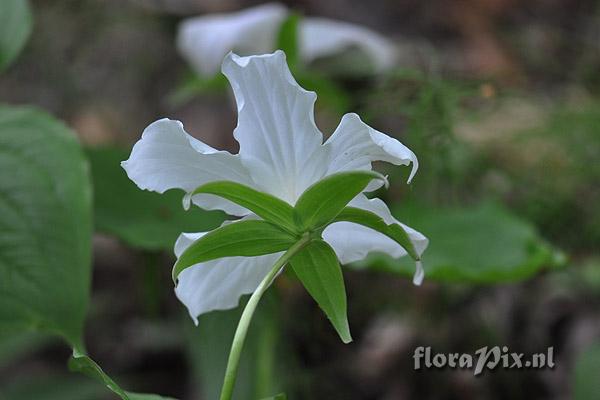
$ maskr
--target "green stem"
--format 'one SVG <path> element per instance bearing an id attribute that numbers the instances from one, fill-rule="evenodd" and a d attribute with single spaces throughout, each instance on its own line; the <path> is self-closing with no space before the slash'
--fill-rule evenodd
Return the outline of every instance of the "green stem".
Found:
<path id="1" fill-rule="evenodd" d="M 250 323 L 259 301 L 265 292 L 279 272 L 292 257 L 306 246 L 310 240 L 309 234 L 305 234 L 301 239 L 292 246 L 279 258 L 251 296 L 242 314 L 235 333 L 230 352 L 220 397 L 220 400 L 231 400 L 237 374 L 241 353 Z"/>

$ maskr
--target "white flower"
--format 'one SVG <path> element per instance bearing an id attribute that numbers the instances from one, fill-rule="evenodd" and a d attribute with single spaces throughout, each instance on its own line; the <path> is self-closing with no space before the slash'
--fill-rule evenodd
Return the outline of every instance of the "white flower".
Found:
<path id="1" fill-rule="evenodd" d="M 269 3 L 227 14 L 213 14 L 185 19 L 179 24 L 177 39 L 177 46 L 180 52 L 200 75 L 211 76 L 217 73 L 225 56 L 231 51 L 235 51 L 245 54 L 260 54 L 273 51 L 276 45 L 276 38 L 280 27 L 289 12 L 285 6 L 275 3 Z"/>
<path id="2" fill-rule="evenodd" d="M 336 54 L 346 49 L 355 48 L 363 51 L 378 72 L 394 67 L 397 57 L 397 53 L 395 47 L 390 41 L 379 34 L 359 25 L 330 19 L 313 17 L 302 20 L 299 30 L 300 35 L 299 42 L 301 58 L 306 62 L 310 62 L 319 58 Z"/>
<path id="3" fill-rule="evenodd" d="M 177 39 L 178 50 L 200 75 L 211 76 L 217 73 L 223 57 L 231 50 L 243 55 L 258 54 L 275 50 L 279 28 L 290 12 L 286 7 L 277 3 L 269 3 L 226 14 L 215 14 L 190 18 L 185 20 L 180 24 Z M 395 46 L 388 40 L 379 34 L 359 25 L 324 18 L 306 17 L 301 19 L 298 29 L 299 55 L 303 62 L 309 63 L 319 58 L 340 53 L 351 48 L 355 48 L 365 55 L 367 60 L 377 72 L 393 67 L 397 57 Z"/>
<path id="4" fill-rule="evenodd" d="M 140 188 L 160 192 L 177 188 L 189 193 L 203 184 L 218 180 L 234 181 L 274 195 L 294 205 L 299 196 L 312 184 L 328 175 L 343 171 L 371 169 L 371 162 L 380 160 L 399 165 L 412 165 L 409 182 L 418 168 L 417 159 L 413 152 L 398 141 L 368 126 L 355 114 L 346 114 L 331 137 L 323 144 L 323 136 L 314 123 L 313 111 L 316 94 L 305 90 L 298 85 L 287 66 L 284 52 L 278 51 L 272 54 L 245 57 L 229 54 L 223 62 L 222 70 L 233 87 L 238 109 L 238 124 L 233 135 L 240 145 L 239 154 L 219 151 L 188 135 L 179 121 L 163 119 L 149 125 L 133 148 L 130 158 L 122 164 L 128 175 Z M 281 253 L 256 257 L 229 257 L 194 265 L 180 273 L 176 293 L 193 318 L 208 311 L 236 307 L 241 295 L 253 292 Z M 348 222 L 337 222 L 326 228 L 322 237 L 333 247 L 342 264 L 362 260 L 370 251 L 382 251 L 396 258 L 407 254 L 401 246 L 386 236 L 363 226 Z M 202 208 L 223 210 L 229 214 L 246 218 L 257 218 L 250 211 L 219 197 L 199 193 L 191 198 L 192 202 Z M 389 223 L 397 222 L 380 199 L 369 199 L 362 193 L 349 204 L 376 213 Z M 175 253 L 178 257 L 190 244 L 205 233 L 182 233 L 175 245 Z M 404 226 L 419 256 L 429 242 L 422 234 Z M 418 270 L 414 280 L 418 284 L 422 278 L 422 271 Z"/>

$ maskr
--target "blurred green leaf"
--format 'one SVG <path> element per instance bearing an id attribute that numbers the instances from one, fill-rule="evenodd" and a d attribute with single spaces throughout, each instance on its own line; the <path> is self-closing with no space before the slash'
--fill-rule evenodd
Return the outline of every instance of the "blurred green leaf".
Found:
<path id="1" fill-rule="evenodd" d="M 196 264 L 207 261 L 225 257 L 240 256 L 249 257 L 270 254 L 286 250 L 296 242 L 297 238 L 268 222 L 261 220 L 244 220 L 225 225 L 206 234 L 189 246 L 179 257 L 173 268 L 172 275 L 174 280 L 185 269 Z"/>
<path id="2" fill-rule="evenodd" d="M 325 75 L 317 73 L 313 71 L 301 70 L 299 69 L 294 75 L 300 85 L 307 90 L 315 91 L 318 95 L 317 104 L 322 104 L 336 112 L 340 115 L 350 110 L 350 105 L 351 99 L 350 94 L 330 78 Z"/>
<path id="3" fill-rule="evenodd" d="M 384 177 L 378 173 L 373 171 L 351 171 L 347 172 L 341 172 L 330 175 L 315 183 L 305 190 L 296 202 L 295 208 L 301 227 L 303 231 L 307 229 L 312 230 L 323 226 L 332 221 L 354 197 L 364 190 L 368 183 L 374 179 L 380 179 L 386 181 Z"/>
<path id="4" fill-rule="evenodd" d="M 301 17 L 295 13 L 291 13 L 282 24 L 278 33 L 276 47 L 282 50 L 286 53 L 286 57 L 290 70 L 294 71 L 298 65 L 299 59 L 298 27 Z"/>
<path id="5" fill-rule="evenodd" d="M 4 70 L 18 55 L 24 46 L 32 30 L 32 17 L 30 8 L 27 0 L 2 0 L 0 3 L 0 71 Z"/>
<path id="6" fill-rule="evenodd" d="M 597 378 L 600 377 L 600 343 L 595 343 L 582 351 L 575 365 L 573 390 L 574 388 L 574 400 L 600 400 L 600 380 Z"/>
<path id="7" fill-rule="evenodd" d="M 293 270 L 304 286 L 328 317 L 344 343 L 352 342 L 347 317 L 347 302 L 343 277 L 337 257 L 332 248 L 325 242 L 321 240 L 315 240 L 310 243 L 290 260 Z"/>
<path id="8" fill-rule="evenodd" d="M 234 400 L 259 399 L 282 390 L 285 366 L 289 361 L 289 355 L 283 353 L 280 337 L 281 328 L 279 316 L 280 302 L 272 287 L 264 296 L 251 324 L 241 358 L 236 384 L 236 390 L 233 396 Z M 186 328 L 189 347 L 189 354 L 194 371 L 194 381 L 200 385 L 202 398 L 217 399 L 220 393 L 232 340 L 246 300 L 244 299 L 241 306 L 231 310 L 211 312 L 200 316 L 197 329 L 186 320 Z"/>
<path id="9" fill-rule="evenodd" d="M 91 187 L 85 158 L 73 133 L 61 123 L 42 111 L 31 108 L 0 106 L 0 330 L 37 330 L 60 335 L 74 346 L 81 347 L 81 336 L 89 299 L 91 232 Z"/>
<path id="10" fill-rule="evenodd" d="M 287 396 L 283 393 L 279 393 L 281 394 L 277 394 L 277 395 L 261 399 L 264 400 L 287 400 Z"/>
<path id="11" fill-rule="evenodd" d="M 395 216 L 412 227 L 424 233 L 430 240 L 430 245 L 422 256 L 426 279 L 433 280 L 478 283 L 491 283 L 518 280 L 528 278 L 544 267 L 554 267 L 560 262 L 564 262 L 551 247 L 540 238 L 533 226 L 515 216 L 503 207 L 494 203 L 486 203 L 467 208 L 433 208 L 408 204 L 393 208 Z M 363 262 L 355 264 L 359 268 L 370 267 L 409 276 L 413 271 L 413 263 L 405 258 L 395 260 L 383 255 L 373 255 Z"/>
<path id="12" fill-rule="evenodd" d="M 224 93 L 228 85 L 225 76 L 219 73 L 211 77 L 203 77 L 199 76 L 194 73 L 190 73 L 186 79 L 169 95 L 167 101 L 171 107 L 178 107 L 188 102 L 198 95 L 206 93 Z"/>
<path id="13" fill-rule="evenodd" d="M 82 377 L 75 377 L 71 375 L 45 375 L 39 376 L 31 375 L 24 378 L 18 378 L 4 384 L 0 388 L 0 399 L 5 400 L 96 400 L 103 398 L 104 388 L 97 383 L 86 379 Z"/>
<path id="14" fill-rule="evenodd" d="M 233 202 L 253 212 L 260 217 L 292 232 L 296 232 L 296 226 L 294 220 L 294 214 L 293 207 L 284 201 L 269 194 L 260 192 L 244 185 L 235 182 L 227 181 L 217 181 L 208 183 L 194 190 L 191 195 L 203 193 L 217 195 Z"/>
<path id="15" fill-rule="evenodd" d="M 119 396 L 123 400 L 175 400 L 173 399 L 151 394 L 144 394 L 128 392 L 124 391 L 118 384 L 103 371 L 99 365 L 88 356 L 79 352 L 78 350 L 74 349 L 72 358 L 69 361 L 69 369 L 74 372 L 79 372 L 103 384 L 110 390 Z"/>
<path id="16" fill-rule="evenodd" d="M 172 249 L 175 241 L 181 232 L 191 232 L 206 231 L 216 228 L 223 222 L 225 215 L 217 211 L 205 211 L 196 207 L 186 212 L 182 206 L 183 193 L 179 191 L 171 191 L 161 194 L 141 190 L 129 180 L 125 172 L 120 166 L 120 162 L 128 157 L 128 151 L 114 148 L 100 148 L 98 149 L 88 149 L 87 153 L 91 163 L 94 188 L 94 207 L 96 230 L 114 235 L 132 246 L 149 250 Z"/>

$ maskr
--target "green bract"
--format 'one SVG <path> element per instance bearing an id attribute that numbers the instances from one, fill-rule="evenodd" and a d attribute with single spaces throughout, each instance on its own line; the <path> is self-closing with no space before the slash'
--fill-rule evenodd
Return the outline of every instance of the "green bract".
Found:
<path id="1" fill-rule="evenodd" d="M 314 240 L 290 260 L 290 264 L 298 277 L 307 290 L 319 305 L 328 317 L 344 343 L 352 342 L 347 319 L 347 309 L 345 288 L 342 274 L 338 260 L 332 248 L 325 242 L 321 240 Z"/>
<path id="2" fill-rule="evenodd" d="M 191 245 L 179 258 L 173 269 L 173 279 L 175 280 L 181 271 L 195 264 L 219 258 L 235 256 L 256 256 L 284 251 L 293 245 L 296 241 L 295 237 L 274 225 L 268 222 L 259 220 L 245 220 L 225 225 L 208 233 Z"/>
<path id="3" fill-rule="evenodd" d="M 311 230 L 322 227 L 331 222 L 353 198 L 363 191 L 371 180 L 375 179 L 379 179 L 387 183 L 387 180 L 379 173 L 372 171 L 353 171 L 349 172 L 342 172 L 328 176 L 309 187 L 299 198 L 296 204 L 295 208 L 299 221 L 299 225 L 302 230 Z"/>
<path id="4" fill-rule="evenodd" d="M 246 208 L 265 220 L 273 223 L 288 231 L 297 232 L 297 228 L 294 219 L 294 208 L 284 201 L 271 195 L 261 192 L 239 183 L 228 181 L 209 182 L 193 191 L 189 197 L 198 194 L 212 194 L 222 197 Z"/>
<path id="5" fill-rule="evenodd" d="M 363 225 L 387 235 L 404 247 L 417 260 L 418 256 L 402 227 L 396 224 L 387 225 L 379 216 L 367 211 L 345 206 L 355 197 L 374 179 L 387 180 L 381 175 L 372 171 L 350 171 L 330 175 L 310 186 L 299 198 L 295 207 L 280 199 L 238 183 L 226 181 L 211 182 L 194 190 L 188 197 L 199 194 L 210 194 L 222 197 L 248 209 L 265 220 L 243 220 L 230 223 L 205 234 L 188 247 L 178 259 L 173 269 L 174 281 L 182 271 L 197 264 L 218 258 L 238 256 L 256 256 L 285 251 L 301 240 L 307 241 L 307 234 L 310 239 L 306 245 L 292 257 L 290 263 L 300 280 L 328 317 L 344 342 L 348 344 L 351 340 L 346 314 L 346 297 L 342 273 L 335 253 L 331 247 L 321 239 L 321 233 L 328 224 L 341 221 L 348 221 Z"/>

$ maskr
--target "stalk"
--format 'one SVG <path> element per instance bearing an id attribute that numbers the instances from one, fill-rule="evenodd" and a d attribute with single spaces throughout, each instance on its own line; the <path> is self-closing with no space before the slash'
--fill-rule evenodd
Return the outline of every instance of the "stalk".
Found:
<path id="1" fill-rule="evenodd" d="M 229 356 L 220 397 L 220 400 L 231 400 L 236 379 L 241 354 L 249 326 L 257 306 L 261 298 L 279 272 L 292 257 L 306 246 L 310 240 L 309 234 L 304 234 L 301 239 L 292 246 L 279 258 L 251 296 L 244 309 L 237 327 L 232 344 Z"/>

